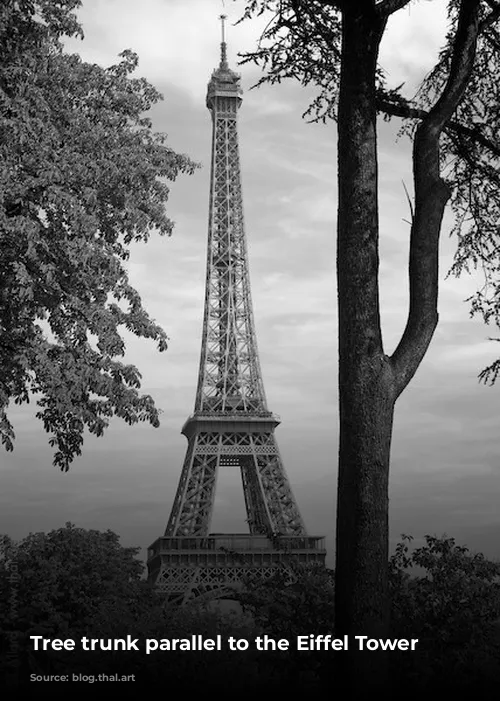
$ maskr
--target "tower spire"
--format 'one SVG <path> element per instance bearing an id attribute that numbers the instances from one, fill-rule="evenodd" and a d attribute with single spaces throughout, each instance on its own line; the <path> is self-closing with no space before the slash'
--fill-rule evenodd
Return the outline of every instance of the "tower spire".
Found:
<path id="1" fill-rule="evenodd" d="M 227 56 L 227 45 L 225 39 L 225 21 L 228 17 L 222 13 L 219 17 L 221 24 L 221 50 L 220 69 L 228 69 Z"/>

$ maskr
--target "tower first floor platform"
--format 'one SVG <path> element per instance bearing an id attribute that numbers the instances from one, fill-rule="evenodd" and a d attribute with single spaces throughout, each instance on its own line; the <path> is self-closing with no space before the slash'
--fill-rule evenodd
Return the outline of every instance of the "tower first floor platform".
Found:
<path id="1" fill-rule="evenodd" d="M 291 563 L 324 566 L 326 554 L 324 537 L 310 536 L 279 536 L 272 538 L 261 535 L 239 534 L 212 534 L 206 537 L 160 537 L 148 548 L 148 580 L 170 599 L 182 602 L 201 597 L 209 599 L 230 598 L 241 588 L 246 580 L 267 580 L 281 570 L 286 570 Z"/>

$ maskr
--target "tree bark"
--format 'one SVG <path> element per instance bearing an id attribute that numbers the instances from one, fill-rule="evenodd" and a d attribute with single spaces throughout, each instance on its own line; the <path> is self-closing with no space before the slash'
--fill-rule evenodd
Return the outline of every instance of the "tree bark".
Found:
<path id="1" fill-rule="evenodd" d="M 391 358 L 384 354 L 380 321 L 378 279 L 378 203 L 376 117 L 376 69 L 379 45 L 388 17 L 379 8 L 399 6 L 399 2 L 378 4 L 364 0 L 343 7 L 342 56 L 338 122 L 338 164 L 339 198 L 337 258 L 339 333 L 339 417 L 340 421 L 335 588 L 335 623 L 337 636 L 349 635 L 349 652 L 337 654 L 336 681 L 342 679 L 353 700 L 389 690 L 388 663 L 390 653 L 359 651 L 355 635 L 378 639 L 390 637 L 388 582 L 388 488 L 390 451 L 395 401 L 415 374 L 427 350 L 437 324 L 439 238 L 445 206 L 451 193 L 440 175 L 439 140 L 463 96 L 472 73 L 479 24 L 478 13 L 480 0 L 466 0 L 461 4 L 449 76 L 441 95 L 420 123 L 415 136 L 413 153 L 415 210 L 411 231 L 409 265 L 410 302 L 407 324 L 399 345 Z"/>
<path id="2" fill-rule="evenodd" d="M 343 12 L 342 58 L 338 122 L 338 174 L 339 192 L 337 260 L 339 333 L 339 408 L 340 430 L 336 549 L 336 577 L 335 608 L 336 636 L 349 635 L 349 652 L 337 656 L 355 699 L 362 692 L 374 690 L 385 686 L 384 657 L 377 653 L 356 651 L 354 635 L 366 635 L 372 638 L 388 637 L 388 473 L 395 397 L 393 371 L 389 358 L 384 355 L 380 321 L 378 279 L 379 262 L 378 243 L 379 233 L 375 78 L 379 45 L 387 21 L 366 1 Z"/>

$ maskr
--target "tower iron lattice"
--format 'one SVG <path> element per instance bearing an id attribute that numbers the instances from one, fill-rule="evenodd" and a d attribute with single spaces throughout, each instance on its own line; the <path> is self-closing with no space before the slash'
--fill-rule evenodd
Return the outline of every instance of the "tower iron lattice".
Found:
<path id="1" fill-rule="evenodd" d="M 212 149 L 206 281 L 202 344 L 194 412 L 181 429 L 189 442 L 176 495 L 164 537 L 158 539 L 148 550 L 149 579 L 172 598 L 188 599 L 197 596 L 218 597 L 226 595 L 247 577 L 269 577 L 289 561 L 325 563 L 324 538 L 308 535 L 288 481 L 274 434 L 280 420 L 268 409 L 261 373 L 254 325 L 244 221 L 237 124 L 237 114 L 242 101 L 239 75 L 228 67 L 223 16 L 220 63 L 208 83 L 206 103 L 212 117 Z M 249 534 L 209 534 L 219 467 L 238 467 L 241 472 Z"/>

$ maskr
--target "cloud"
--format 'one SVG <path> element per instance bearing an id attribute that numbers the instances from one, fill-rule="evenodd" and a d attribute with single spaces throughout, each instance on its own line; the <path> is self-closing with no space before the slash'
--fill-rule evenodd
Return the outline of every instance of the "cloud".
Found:
<path id="1" fill-rule="evenodd" d="M 78 15 L 86 33 L 87 38 L 84 44 L 74 41 L 67 42 L 68 48 L 81 54 L 86 60 L 104 65 L 114 63 L 119 52 L 130 47 L 141 56 L 140 71 L 154 83 L 171 83 L 182 88 L 194 102 L 198 102 L 200 94 L 204 93 L 212 69 L 218 61 L 219 54 L 220 32 L 218 17 L 222 9 L 218 0 L 143 0 L 138 8 L 136 0 L 93 0 L 84 4 Z M 237 60 L 236 52 L 253 48 L 266 20 L 234 26 L 244 5 L 240 0 L 224 11 L 229 17 L 227 30 L 228 58 L 234 66 Z"/>
<path id="2" fill-rule="evenodd" d="M 425 3 L 419 2 L 410 4 L 392 15 L 388 20 L 387 32 L 382 41 L 380 53 L 380 64 L 385 70 L 389 87 L 397 87 L 402 83 L 406 83 L 404 92 L 407 96 L 412 97 L 421 80 L 435 65 L 447 28 L 446 2 L 441 0 Z"/>

